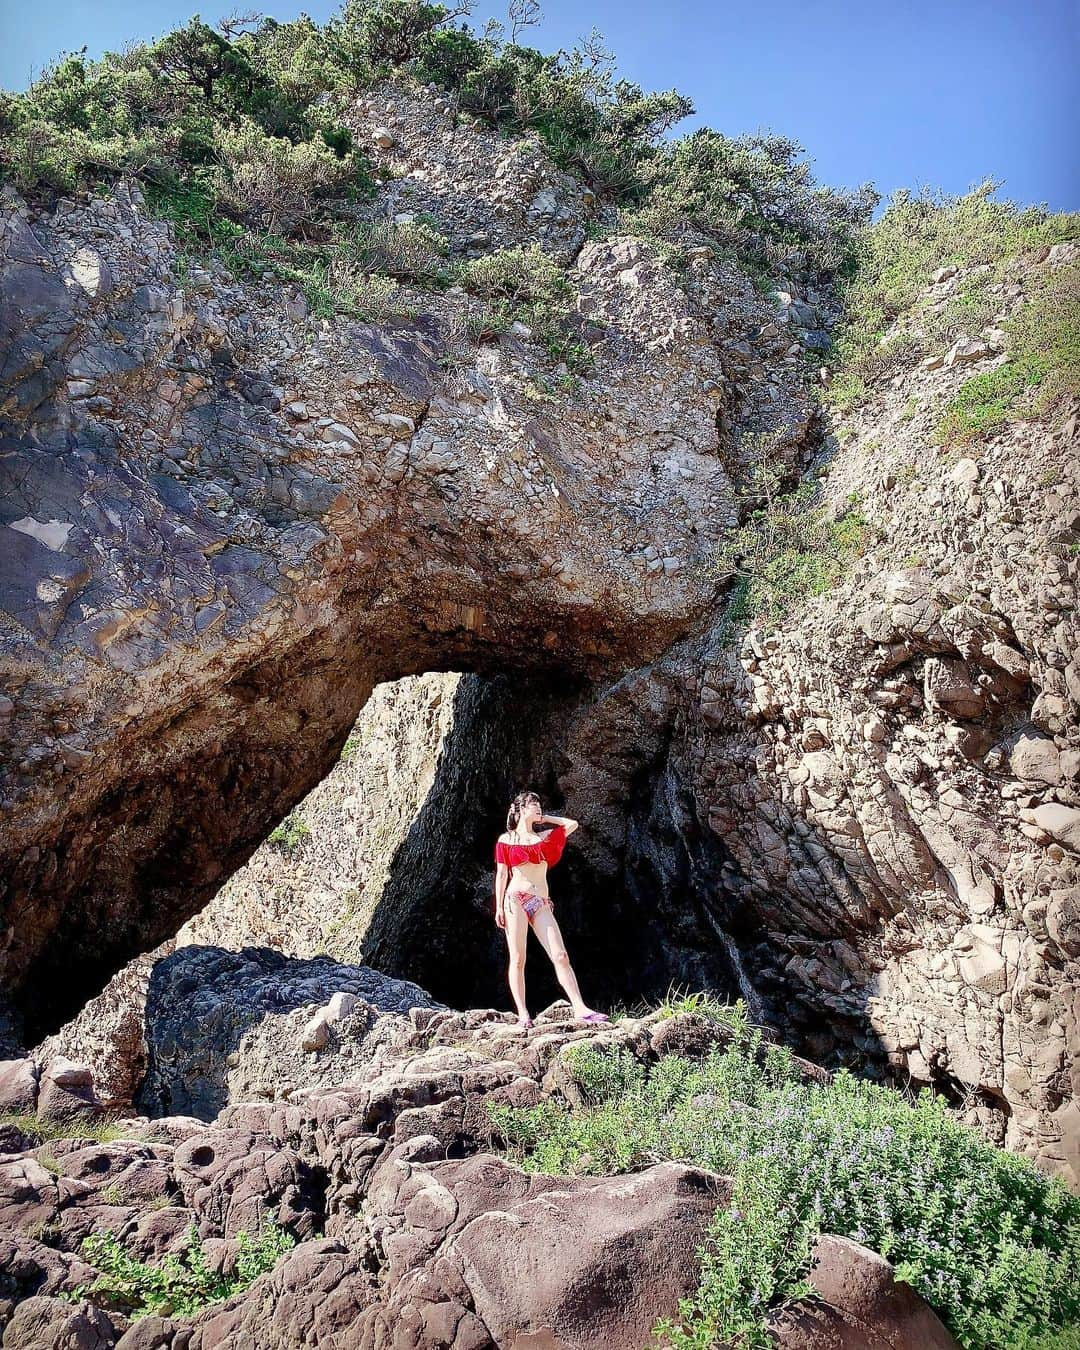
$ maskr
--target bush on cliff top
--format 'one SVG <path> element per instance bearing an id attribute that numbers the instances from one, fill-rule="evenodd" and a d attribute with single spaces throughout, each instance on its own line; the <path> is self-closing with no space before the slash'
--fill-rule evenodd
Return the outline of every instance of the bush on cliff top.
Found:
<path id="1" fill-rule="evenodd" d="M 838 1071 L 828 1084 L 804 1083 L 788 1048 L 763 1044 L 760 1031 L 748 1025 L 741 999 L 725 1019 L 734 1032 L 731 1043 L 696 1062 L 672 1054 L 647 1067 L 622 1048 L 573 1047 L 567 1058 L 587 1105 L 573 1110 L 550 1099 L 530 1108 L 489 1105 L 493 1120 L 524 1169 L 555 1174 L 609 1174 L 671 1158 L 733 1177 L 732 1203 L 718 1207 L 702 1249 L 701 1287 L 680 1306 L 680 1319 L 664 1319 L 653 1333 L 678 1350 L 704 1350 L 712 1345 L 767 1346 L 763 1316 L 771 1306 L 811 1291 L 805 1279 L 813 1239 L 820 1231 L 844 1235 L 877 1251 L 933 1306 L 963 1346 L 976 1350 L 1028 1350 L 1067 1342 L 1057 1336 L 1080 1319 L 1080 1200 L 1025 1159 L 993 1147 L 950 1114 L 942 1098 L 925 1088 L 913 1103 L 896 1091 Z"/>
<path id="2" fill-rule="evenodd" d="M 511 134 L 534 132 L 557 162 L 612 200 L 636 206 L 672 207 L 755 267 L 789 261 L 825 273 L 839 265 L 878 198 L 868 185 L 852 195 L 814 186 L 796 143 L 776 136 L 730 138 L 708 130 L 665 145 L 661 139 L 694 108 L 677 90 L 650 93 L 616 75 L 613 60 L 594 35 L 573 50 L 546 55 L 506 37 L 501 24 L 489 24 L 480 35 L 454 21 L 462 11 L 416 0 L 347 0 L 342 9 L 320 27 L 306 15 L 286 24 L 267 18 L 224 22 L 218 32 L 195 16 L 186 26 L 152 42 L 91 62 L 83 52 L 63 55 L 22 94 L 0 95 L 0 172 L 24 191 L 46 188 L 66 192 L 127 173 L 155 186 L 159 195 L 201 192 L 216 215 L 251 231 L 328 242 L 353 200 L 373 190 L 373 167 L 355 148 L 342 120 L 355 94 L 388 74 L 438 82 L 454 92 L 460 108 Z"/>

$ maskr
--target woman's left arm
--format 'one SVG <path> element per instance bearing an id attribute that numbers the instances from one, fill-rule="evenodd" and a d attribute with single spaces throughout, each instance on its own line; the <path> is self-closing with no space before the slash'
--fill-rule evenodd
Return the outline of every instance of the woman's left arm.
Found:
<path id="1" fill-rule="evenodd" d="M 559 816 L 550 814 L 546 814 L 541 819 L 541 823 L 548 823 L 554 825 L 562 825 L 565 829 L 567 835 L 569 835 L 579 828 L 579 822 L 572 818 Z"/>

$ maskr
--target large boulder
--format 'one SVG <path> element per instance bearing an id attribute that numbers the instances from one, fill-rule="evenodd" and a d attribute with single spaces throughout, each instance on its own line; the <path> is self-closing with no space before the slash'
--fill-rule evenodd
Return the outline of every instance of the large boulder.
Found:
<path id="1" fill-rule="evenodd" d="M 670 1162 L 618 1177 L 558 1177 L 529 1173 L 489 1153 L 443 1161 L 443 1146 L 435 1136 L 416 1136 L 386 1153 L 371 1176 L 365 1204 L 371 1230 L 385 1267 L 385 1295 L 363 1317 L 363 1340 L 377 1348 L 400 1344 L 419 1348 L 456 1343 L 510 1345 L 519 1336 L 536 1336 L 538 1344 L 573 1347 L 637 1347 L 645 1342 L 658 1316 L 677 1313 L 679 1299 L 696 1289 L 701 1271 L 696 1253 L 711 1215 L 729 1196 L 729 1182 L 715 1174 Z"/>
<path id="2" fill-rule="evenodd" d="M 892 1265 L 880 1255 L 847 1238 L 824 1233 L 814 1241 L 808 1278 L 820 1297 L 795 1301 L 767 1319 L 774 1342 L 785 1350 L 958 1350 L 958 1343 L 929 1306 L 907 1283 L 896 1279 Z"/>
<path id="3" fill-rule="evenodd" d="M 293 960 L 270 948 L 246 948 L 240 951 L 188 946 L 179 948 L 153 966 L 146 997 L 147 1074 L 137 1100 L 148 1114 L 190 1114 L 211 1121 L 231 1098 L 272 1097 L 297 1087 L 297 1065 L 303 1065 L 307 1085 L 340 1080 L 362 1065 L 369 1035 L 385 1017 L 407 1026 L 408 1012 L 444 1007 L 411 981 L 395 980 L 365 966 L 342 965 L 327 957 Z M 320 1049 L 307 1045 L 308 1028 L 315 1016 L 322 1016 L 328 1034 Z M 352 996 L 350 1003 L 341 1003 L 340 995 Z"/>
<path id="4" fill-rule="evenodd" d="M 20 1304 L 4 1331 L 3 1340 L 4 1350 L 65 1350 L 108 1350 L 116 1344 L 117 1325 L 105 1312 L 86 1301 L 75 1303 L 48 1296 L 34 1296 Z"/>

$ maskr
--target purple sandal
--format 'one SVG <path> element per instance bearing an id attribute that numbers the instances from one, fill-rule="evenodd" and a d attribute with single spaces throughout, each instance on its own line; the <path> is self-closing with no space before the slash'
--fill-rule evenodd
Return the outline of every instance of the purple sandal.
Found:
<path id="1" fill-rule="evenodd" d="M 592 1012 L 581 1018 L 575 1019 L 579 1024 L 595 1024 L 610 1021 L 608 1015 L 597 1012 Z"/>

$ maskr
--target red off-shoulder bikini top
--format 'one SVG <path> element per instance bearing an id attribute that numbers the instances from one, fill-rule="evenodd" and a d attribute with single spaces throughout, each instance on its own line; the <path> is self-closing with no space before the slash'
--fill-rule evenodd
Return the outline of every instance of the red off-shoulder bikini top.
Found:
<path id="1" fill-rule="evenodd" d="M 566 843 L 566 828 L 562 825 L 556 825 L 534 844 L 507 844 L 500 840 L 496 842 L 495 857 L 497 863 L 503 863 L 512 868 L 524 863 L 533 863 L 546 862 L 550 867 L 559 861 Z"/>

